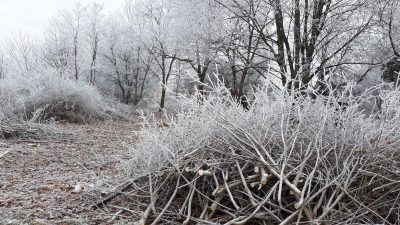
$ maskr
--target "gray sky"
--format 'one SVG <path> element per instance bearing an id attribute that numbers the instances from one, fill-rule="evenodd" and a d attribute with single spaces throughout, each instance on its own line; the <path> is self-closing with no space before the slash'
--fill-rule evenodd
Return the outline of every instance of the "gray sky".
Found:
<path id="1" fill-rule="evenodd" d="M 34 35 L 40 35 L 46 25 L 51 17 L 57 15 L 59 10 L 72 8 L 75 3 L 80 2 L 86 4 L 94 1 L 93 0 L 0 0 L 0 39 L 2 39 L 20 31 L 25 32 L 30 32 Z M 104 10 L 106 13 L 121 9 L 125 0 L 97 0 L 95 1 L 104 5 Z"/>

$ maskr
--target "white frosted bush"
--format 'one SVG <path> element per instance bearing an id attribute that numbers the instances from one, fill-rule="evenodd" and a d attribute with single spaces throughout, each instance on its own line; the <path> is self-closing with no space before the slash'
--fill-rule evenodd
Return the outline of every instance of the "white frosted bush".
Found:
<path id="1" fill-rule="evenodd" d="M 375 114 L 365 113 L 361 110 L 363 103 L 369 99 L 364 96 L 355 97 L 348 94 L 310 97 L 298 93 L 276 92 L 272 94 L 265 90 L 255 92 L 251 108 L 246 110 L 220 85 L 216 85 L 205 98 L 199 93 L 193 97 L 180 96 L 183 110 L 175 115 L 167 116 L 161 122 L 151 116 L 144 118 L 144 129 L 139 132 L 140 140 L 131 150 L 132 159 L 123 163 L 124 172 L 134 178 L 145 177 L 142 192 L 147 189 L 149 197 L 149 207 L 159 206 L 153 219 L 157 221 L 164 219 L 174 220 L 170 215 L 177 215 L 187 221 L 237 224 L 269 222 L 275 224 L 285 224 L 299 222 L 354 224 L 365 223 L 376 223 L 395 224 L 400 215 L 400 164 L 400 126 L 398 100 L 400 93 L 396 90 L 386 92 L 382 109 Z"/>
<path id="2" fill-rule="evenodd" d="M 62 78 L 48 74 L 38 74 L 29 76 L 11 77 L 0 81 L 0 103 L 4 112 L 35 121 L 35 122 L 44 121 L 52 118 L 58 120 L 79 121 L 86 121 L 92 119 L 100 119 L 111 118 L 114 116 L 121 116 L 116 109 L 112 108 L 103 98 L 103 97 L 96 88 L 87 84 L 73 80 Z"/>

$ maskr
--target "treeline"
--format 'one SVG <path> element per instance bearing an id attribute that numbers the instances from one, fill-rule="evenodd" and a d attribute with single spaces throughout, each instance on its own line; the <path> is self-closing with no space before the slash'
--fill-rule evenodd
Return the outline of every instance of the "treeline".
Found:
<path id="1" fill-rule="evenodd" d="M 268 82 L 281 89 L 298 90 L 312 89 L 323 94 L 328 86 L 355 84 L 367 85 L 371 82 L 380 82 L 382 75 L 384 80 L 392 82 L 397 80 L 400 32 L 399 19 L 399 3 L 395 0 L 249 0 L 187 0 L 183 1 L 161 0 L 140 0 L 126 2 L 117 13 L 106 14 L 101 4 L 94 3 L 86 5 L 77 4 L 71 9 L 61 10 L 47 25 L 41 38 L 22 33 L 13 36 L 2 43 L 0 54 L 0 79 L 9 76 L 28 76 L 46 71 L 67 79 L 84 81 L 99 88 L 103 93 L 117 98 L 124 103 L 138 104 L 145 97 L 160 97 L 160 108 L 164 108 L 167 88 L 177 92 L 192 92 L 194 88 L 203 91 L 209 79 L 208 75 L 216 73 L 236 98 L 243 98 L 253 86 L 262 86 Z"/>

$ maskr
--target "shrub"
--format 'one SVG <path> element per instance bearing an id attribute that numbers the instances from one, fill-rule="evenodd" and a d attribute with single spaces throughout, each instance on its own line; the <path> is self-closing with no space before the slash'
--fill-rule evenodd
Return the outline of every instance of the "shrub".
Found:
<path id="1" fill-rule="evenodd" d="M 200 94 L 192 98 L 180 96 L 183 110 L 173 116 L 166 116 L 162 122 L 150 116 L 144 118 L 144 129 L 139 132 L 140 139 L 131 152 L 132 158 L 122 164 L 123 173 L 136 181 L 133 192 L 140 196 L 150 196 L 145 202 L 142 197 L 136 202 L 147 203 L 139 219 L 142 224 L 149 220 L 154 222 L 165 221 L 187 224 L 191 221 L 202 223 L 254 224 L 273 223 L 287 224 L 297 221 L 302 222 L 346 224 L 371 223 L 395 224 L 400 215 L 400 131 L 400 125 L 398 105 L 399 91 L 395 90 L 382 94 L 383 109 L 375 114 L 367 116 L 359 109 L 367 98 L 344 95 L 316 96 L 312 99 L 306 96 L 281 92 L 270 94 L 265 90 L 254 92 L 254 100 L 250 109 L 246 110 L 234 100 L 222 86 L 218 85 L 203 101 Z"/>
<path id="2" fill-rule="evenodd" d="M 81 122 L 93 119 L 103 119 L 117 117 L 123 117 L 116 109 L 110 106 L 96 88 L 87 84 L 73 80 L 65 79 L 47 74 L 43 75 L 34 75 L 27 77 L 14 77 L 3 80 L 0 85 L 0 103 L 4 113 L 16 115 L 25 119 L 40 122 L 50 119 L 61 120 L 66 120 L 72 122 Z"/>

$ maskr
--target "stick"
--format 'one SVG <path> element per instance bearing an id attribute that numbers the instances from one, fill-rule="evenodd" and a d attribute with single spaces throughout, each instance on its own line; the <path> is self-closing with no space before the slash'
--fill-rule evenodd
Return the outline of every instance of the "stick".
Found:
<path id="1" fill-rule="evenodd" d="M 0 158 L 4 157 L 4 156 L 10 152 L 12 151 L 10 150 L 6 150 L 6 151 L 1 154 L 0 153 Z"/>
<path id="2" fill-rule="evenodd" d="M 273 190 L 277 188 L 277 184 L 275 184 L 264 199 L 261 203 L 259 203 L 255 210 L 246 218 L 240 221 L 237 221 L 241 219 L 236 219 L 230 222 L 230 224 L 241 225 L 246 224 L 249 220 L 255 216 L 265 203 L 266 204 L 269 200 L 269 199 L 273 192 Z"/>
<path id="3" fill-rule="evenodd" d="M 167 204 L 160 213 L 157 217 L 153 222 L 152 225 L 156 225 L 161 218 L 172 203 L 172 202 L 176 195 L 178 191 L 179 187 L 180 180 L 181 176 L 179 176 L 177 182 L 177 184 L 174 191 Z"/>
<path id="4" fill-rule="evenodd" d="M 142 214 L 140 219 L 138 223 L 138 225 L 145 225 L 149 215 L 153 206 L 153 202 L 151 202 L 147 208 Z"/>
<path id="5" fill-rule="evenodd" d="M 122 192 L 123 192 L 130 188 L 134 183 L 135 182 L 142 178 L 143 177 L 140 177 L 132 181 L 128 181 L 119 186 L 122 188 L 115 188 L 117 189 L 113 191 L 108 194 L 107 197 L 106 197 L 94 204 L 90 206 L 90 208 L 95 209 L 104 207 L 106 204 L 116 197 L 122 194 Z"/>
<path id="6" fill-rule="evenodd" d="M 213 215 L 218 207 L 220 201 L 222 200 L 223 196 L 222 194 L 219 194 L 213 202 L 211 206 L 210 207 L 210 208 L 212 212 L 209 214 L 209 218 L 207 219 L 210 219 Z"/>
<path id="7" fill-rule="evenodd" d="M 215 170 L 212 175 L 213 175 L 213 177 L 216 187 L 214 191 L 213 190 L 212 194 L 214 197 L 217 193 L 220 187 L 219 184 L 218 180 L 215 174 Z"/>
<path id="8" fill-rule="evenodd" d="M 115 220 L 116 220 L 116 218 L 125 210 L 120 209 L 122 210 L 120 210 L 108 221 L 106 222 L 110 224 Z"/>
<path id="9" fill-rule="evenodd" d="M 238 161 L 236 161 L 236 165 L 238 169 L 239 174 L 242 181 L 244 187 L 246 191 L 252 205 L 252 206 L 256 206 L 256 204 L 254 200 L 254 198 L 249 188 L 248 187 L 248 186 L 244 177 L 242 170 Z"/>
<path id="10" fill-rule="evenodd" d="M 237 181 L 232 181 L 232 182 L 228 184 L 228 188 L 234 188 L 242 184 L 242 180 L 235 180 Z M 219 187 L 217 191 L 216 190 L 215 194 L 213 193 L 214 196 L 217 194 L 225 192 L 227 189 L 227 187 L 225 186 L 221 187 Z M 253 175 L 248 177 L 247 177 L 245 181 L 247 182 L 251 182 L 258 178 L 258 175 Z"/>
<path id="11" fill-rule="evenodd" d="M 232 195 L 228 185 L 227 183 L 228 177 L 228 172 L 225 173 L 227 174 L 223 173 L 223 177 L 225 188 L 227 192 L 232 203 L 236 210 L 239 210 L 240 208 L 237 204 L 235 200 L 234 199 L 233 195 Z"/>
<path id="12" fill-rule="evenodd" d="M 196 181 L 197 181 L 196 179 L 192 185 L 192 187 L 189 199 L 188 206 L 188 211 L 186 220 L 182 223 L 184 225 L 188 224 L 190 222 L 191 218 L 192 203 L 194 194 L 195 193 L 195 189 Z"/>
<path id="13" fill-rule="evenodd" d="M 255 166 L 254 168 L 254 172 L 257 174 L 259 174 L 260 170 L 260 167 L 259 166 Z"/>
<path id="14" fill-rule="evenodd" d="M 199 170 L 198 173 L 199 176 L 212 176 L 213 175 L 211 171 L 207 170 Z"/>

